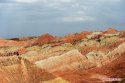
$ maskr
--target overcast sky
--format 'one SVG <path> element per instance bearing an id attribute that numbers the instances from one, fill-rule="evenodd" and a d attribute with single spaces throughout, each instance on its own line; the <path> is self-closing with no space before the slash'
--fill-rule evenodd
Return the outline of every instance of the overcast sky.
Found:
<path id="1" fill-rule="evenodd" d="M 0 38 L 9 38 L 16 37 L 31 36 L 35 36 L 40 35 L 44 33 L 51 33 L 49 34 L 60 36 L 70 33 L 92 30 L 92 31 L 103 30 L 104 30 L 109 27 L 114 27 L 117 29 L 125 29 L 125 0 L 0 0 Z"/>

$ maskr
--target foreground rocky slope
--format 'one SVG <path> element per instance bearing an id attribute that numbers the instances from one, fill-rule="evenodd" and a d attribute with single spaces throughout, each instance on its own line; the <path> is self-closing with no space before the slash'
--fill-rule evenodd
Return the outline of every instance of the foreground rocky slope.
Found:
<path id="1" fill-rule="evenodd" d="M 0 39 L 0 79 L 2 83 L 112 83 L 117 82 L 124 83 L 125 73 L 125 31 L 119 31 L 112 28 L 109 28 L 109 29 L 105 31 L 85 32 L 67 35 L 63 37 L 57 37 L 46 34 L 43 35 L 38 37 L 33 37 L 10 39 Z"/>

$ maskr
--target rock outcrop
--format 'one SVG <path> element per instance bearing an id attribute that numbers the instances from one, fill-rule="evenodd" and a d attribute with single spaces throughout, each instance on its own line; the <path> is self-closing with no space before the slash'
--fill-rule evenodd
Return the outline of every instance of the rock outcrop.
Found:
<path id="1" fill-rule="evenodd" d="M 79 66 L 82 65 L 83 62 L 87 60 L 85 56 L 84 56 L 77 50 L 72 50 L 64 54 L 58 56 L 52 57 L 50 57 L 50 58 L 35 62 L 35 63 L 37 66 L 50 72 L 54 72 L 59 71 L 57 72 L 61 71 L 60 72 L 68 70 L 78 69 Z"/>
<path id="2" fill-rule="evenodd" d="M 34 43 L 34 45 L 41 45 L 53 42 L 55 39 L 56 38 L 49 34 L 45 34 L 43 35 L 42 35 L 39 37 L 38 38 Z"/>
<path id="3" fill-rule="evenodd" d="M 81 40 L 86 38 L 87 35 L 91 34 L 91 32 L 81 32 L 83 33 L 79 33 L 72 35 L 70 35 L 66 37 L 64 37 L 63 42 L 66 43 L 73 43 L 73 42 Z"/>
<path id="4" fill-rule="evenodd" d="M 118 32 L 116 29 L 112 28 L 108 28 L 107 31 L 103 32 L 106 34 L 114 34 Z"/>
<path id="5" fill-rule="evenodd" d="M 115 81 L 124 83 L 125 73 L 125 35 L 124 31 L 119 31 L 112 28 L 109 28 L 107 31 L 85 32 L 78 33 L 72 34 L 62 37 L 57 37 L 47 34 L 37 37 L 32 37 L 8 39 L 0 39 L 0 82 L 5 83 L 63 83 L 61 82 L 68 83 L 101 83 L 99 82 L 108 83 L 112 83 L 109 81 L 115 82 Z"/>

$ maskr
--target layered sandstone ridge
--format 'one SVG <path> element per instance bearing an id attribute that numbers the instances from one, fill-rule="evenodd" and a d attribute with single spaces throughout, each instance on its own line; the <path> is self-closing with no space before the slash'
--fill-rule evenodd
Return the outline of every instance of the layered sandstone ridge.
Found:
<path id="1" fill-rule="evenodd" d="M 4 39 L 0 39 L 0 79 L 2 83 L 101 83 L 124 82 L 125 74 L 125 31 L 119 31 L 115 29 L 111 28 L 109 28 L 109 29 L 105 31 L 83 32 L 72 34 L 67 35 L 62 37 L 54 36 L 53 36 L 49 34 L 44 34 L 40 36 L 36 37 L 26 37 L 20 38 Z M 111 79 L 116 78 L 116 81 Z M 109 79 L 113 81 L 106 80 Z"/>

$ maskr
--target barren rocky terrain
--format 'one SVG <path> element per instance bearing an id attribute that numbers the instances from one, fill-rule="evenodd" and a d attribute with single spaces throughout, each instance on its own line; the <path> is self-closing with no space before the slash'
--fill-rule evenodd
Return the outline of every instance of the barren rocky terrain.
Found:
<path id="1" fill-rule="evenodd" d="M 47 33 L 37 37 L 11 38 L 13 39 L 0 39 L 0 83 L 125 83 L 125 31 L 120 31 L 113 28 L 109 28 L 108 30 L 102 31 L 84 32 L 72 34 L 67 35 L 63 37 L 53 36 Z"/>

